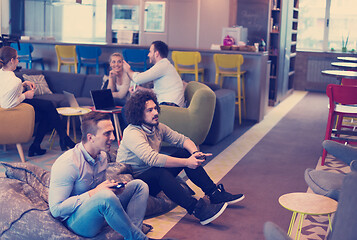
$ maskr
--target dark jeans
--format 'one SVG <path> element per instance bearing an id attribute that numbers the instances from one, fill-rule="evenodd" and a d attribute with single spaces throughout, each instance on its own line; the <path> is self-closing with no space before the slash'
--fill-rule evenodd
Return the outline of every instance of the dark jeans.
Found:
<path id="1" fill-rule="evenodd" d="M 205 193 L 207 195 L 211 193 L 216 189 L 216 185 L 214 183 L 207 174 L 203 167 L 201 166 L 195 169 L 191 169 L 186 167 L 169 168 L 159 167 L 153 167 L 141 174 L 136 177 L 142 180 L 147 183 L 149 187 L 149 191 L 150 195 L 155 196 L 162 190 L 172 201 L 179 205 L 187 210 L 190 215 L 193 211 L 197 202 L 197 200 L 188 193 L 184 189 L 177 180 L 176 177 L 182 170 L 184 170 L 189 179 L 196 185 L 202 189 Z M 180 149 L 172 155 L 173 157 L 188 158 L 190 155 L 185 149 Z"/>
<path id="2" fill-rule="evenodd" d="M 55 128 L 61 139 L 67 136 L 67 135 L 63 126 L 59 115 L 56 109 L 51 101 L 40 99 L 26 99 L 22 102 L 32 105 L 35 111 L 35 122 L 38 123 L 37 129 L 35 133 L 35 138 L 33 143 L 40 145 L 45 135 L 50 129 Z"/>

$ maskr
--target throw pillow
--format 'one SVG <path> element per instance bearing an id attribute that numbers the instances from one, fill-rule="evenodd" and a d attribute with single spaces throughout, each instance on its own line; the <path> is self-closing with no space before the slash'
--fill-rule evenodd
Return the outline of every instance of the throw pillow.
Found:
<path id="1" fill-rule="evenodd" d="M 35 95 L 52 94 L 52 92 L 49 88 L 44 76 L 45 75 L 31 75 L 23 74 L 23 79 L 31 82 L 35 83 L 36 87 L 35 91 Z"/>
<path id="2" fill-rule="evenodd" d="M 50 172 L 30 163 L 23 163 L 19 162 L 15 163 L 11 163 L 0 162 L 5 168 L 5 174 L 7 178 L 16 179 L 26 183 L 32 187 L 40 196 L 44 201 L 48 203 L 48 197 L 50 177 Z"/>

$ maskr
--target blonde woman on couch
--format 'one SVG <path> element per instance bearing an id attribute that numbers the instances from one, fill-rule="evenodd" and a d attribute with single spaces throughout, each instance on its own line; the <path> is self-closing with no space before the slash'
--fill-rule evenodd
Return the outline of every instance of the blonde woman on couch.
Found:
<path id="1" fill-rule="evenodd" d="M 108 81 L 108 85 L 107 88 L 111 90 L 114 98 L 115 104 L 120 106 L 124 106 L 127 98 L 129 95 L 130 80 L 126 72 L 124 72 L 123 65 L 123 57 L 121 53 L 116 52 L 111 55 L 109 59 L 110 69 L 109 76 L 104 76 L 103 81 Z"/>
<path id="2" fill-rule="evenodd" d="M 61 123 L 60 117 L 57 112 L 56 109 L 51 101 L 33 98 L 36 87 L 33 82 L 27 81 L 22 82 L 20 78 L 16 77 L 13 71 L 15 70 L 19 62 L 17 52 L 13 47 L 5 46 L 0 49 L 0 108 L 14 108 L 22 102 L 32 105 L 35 111 L 35 121 L 39 123 L 35 134 L 35 138 L 29 149 L 28 154 L 29 157 L 46 154 L 46 150 L 41 148 L 40 145 L 45 135 L 49 129 L 55 128 L 59 135 L 60 139 L 60 144 L 62 151 L 67 150 L 67 148 L 72 148 L 76 145 L 67 135 L 64 128 Z M 30 89 L 24 91 L 24 87 Z"/>

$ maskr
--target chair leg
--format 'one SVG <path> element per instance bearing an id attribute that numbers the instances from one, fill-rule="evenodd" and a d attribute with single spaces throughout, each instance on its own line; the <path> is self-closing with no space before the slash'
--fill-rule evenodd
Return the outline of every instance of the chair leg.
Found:
<path id="1" fill-rule="evenodd" d="M 239 123 L 240 125 L 242 121 L 241 112 L 241 84 L 240 77 L 238 74 L 237 79 L 237 100 L 236 104 L 238 105 Z"/>
<path id="2" fill-rule="evenodd" d="M 247 113 L 246 112 L 246 103 L 245 88 L 245 83 L 244 74 L 242 74 L 241 77 L 242 92 L 243 108 L 244 115 L 245 117 Z"/>
<path id="3" fill-rule="evenodd" d="M 43 71 L 44 69 L 44 62 L 41 60 L 40 62 L 42 69 Z"/>
<path id="4" fill-rule="evenodd" d="M 215 80 L 215 84 L 218 84 L 219 82 L 219 73 L 216 73 Z"/>
<path id="5" fill-rule="evenodd" d="M 29 61 L 29 69 L 32 69 L 32 61 Z"/>
<path id="6" fill-rule="evenodd" d="M 57 67 L 58 71 L 59 73 L 60 71 L 61 65 L 62 64 L 58 63 L 58 69 Z"/>
<path id="7" fill-rule="evenodd" d="M 195 72 L 195 81 L 198 82 L 199 82 L 199 79 L 198 72 Z"/>
<path id="8" fill-rule="evenodd" d="M 77 73 L 80 73 L 81 69 L 81 64 L 78 63 L 78 66 Z"/>
<path id="9" fill-rule="evenodd" d="M 74 72 L 77 72 L 78 71 L 78 67 L 77 64 L 74 64 Z"/>
<path id="10" fill-rule="evenodd" d="M 99 65 L 96 65 L 96 74 L 99 75 Z"/>
<path id="11" fill-rule="evenodd" d="M 204 80 L 204 71 L 202 71 L 201 76 L 201 81 L 203 84 Z"/>
<path id="12" fill-rule="evenodd" d="M 332 128 L 333 124 L 333 119 L 334 121 L 335 116 L 332 111 L 334 110 L 329 110 L 329 112 L 327 124 L 326 129 L 325 136 L 324 140 L 328 140 L 331 139 Z M 326 150 L 323 150 L 322 158 L 321 162 L 321 166 L 324 166 L 325 160 L 327 154 Z"/>
<path id="13" fill-rule="evenodd" d="M 23 162 L 26 162 L 23 151 L 22 145 L 19 143 L 17 144 L 16 145 L 21 161 Z"/>

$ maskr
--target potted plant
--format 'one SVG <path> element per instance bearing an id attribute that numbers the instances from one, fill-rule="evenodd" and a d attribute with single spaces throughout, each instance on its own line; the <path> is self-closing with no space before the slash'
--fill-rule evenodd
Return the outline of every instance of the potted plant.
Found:
<path id="1" fill-rule="evenodd" d="M 342 52 L 347 52 L 347 47 L 349 36 L 349 34 L 345 40 L 343 36 L 342 37 Z"/>

